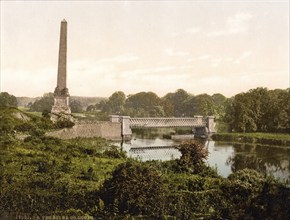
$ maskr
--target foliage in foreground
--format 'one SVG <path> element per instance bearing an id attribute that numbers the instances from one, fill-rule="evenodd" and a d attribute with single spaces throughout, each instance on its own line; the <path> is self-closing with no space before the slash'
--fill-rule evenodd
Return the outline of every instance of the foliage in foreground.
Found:
<path id="1" fill-rule="evenodd" d="M 200 165 L 206 156 L 205 152 L 199 148 L 199 143 L 186 143 L 181 147 L 184 159 L 164 162 L 160 162 L 154 161 L 143 163 L 135 161 L 130 161 L 119 165 L 113 172 L 113 176 L 105 181 L 100 191 L 100 201 L 104 202 L 103 206 L 99 206 L 99 210 L 95 215 L 96 219 L 108 218 L 114 216 L 146 216 L 150 218 L 174 217 L 178 219 L 195 219 L 199 218 L 208 219 L 288 219 L 290 215 L 289 208 L 287 205 L 290 201 L 290 189 L 272 179 L 261 174 L 253 170 L 245 169 L 232 174 L 226 179 L 220 177 L 212 171 L 209 174 L 208 169 L 203 169 Z M 186 161 L 194 160 L 196 162 L 190 163 L 181 162 L 181 160 Z M 196 165 L 199 169 L 193 174 L 193 169 Z M 188 149 L 189 145 L 194 149 Z"/>
<path id="2" fill-rule="evenodd" d="M 226 179 L 218 176 L 214 170 L 205 164 L 207 153 L 202 144 L 195 142 L 182 143 L 179 148 L 182 154 L 181 159 L 164 162 L 157 161 L 141 162 L 126 158 L 124 153 L 104 140 L 99 138 L 82 138 L 64 141 L 59 139 L 45 136 L 36 123 L 37 129 L 28 129 L 31 134 L 22 141 L 14 138 L 13 131 L 17 125 L 23 126 L 22 121 L 8 115 L 5 120 L 12 125 L 11 129 L 2 123 L 1 139 L 5 144 L 0 145 L 0 212 L 25 213 L 31 216 L 65 215 L 78 216 L 91 215 L 96 219 L 123 218 L 134 216 L 153 218 L 174 217 L 178 219 L 235 219 L 239 218 L 246 219 L 256 218 L 261 219 L 289 219 L 290 215 L 287 205 L 290 201 L 290 193 L 288 188 L 252 170 L 242 170 L 235 173 Z"/>

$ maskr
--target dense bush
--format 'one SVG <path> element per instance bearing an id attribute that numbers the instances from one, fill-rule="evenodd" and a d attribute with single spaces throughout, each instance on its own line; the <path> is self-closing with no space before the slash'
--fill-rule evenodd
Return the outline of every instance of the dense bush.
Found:
<path id="1" fill-rule="evenodd" d="M 110 149 L 106 150 L 103 152 L 103 156 L 110 158 L 126 158 L 126 152 L 118 149 L 117 148 L 116 146 L 112 146 Z"/>
<path id="2" fill-rule="evenodd" d="M 106 180 L 105 181 L 100 191 L 100 198 L 104 201 L 105 211 L 111 215 L 122 215 L 129 214 L 133 216 L 137 215 L 156 216 L 161 216 L 164 202 L 164 195 L 162 180 L 159 173 L 152 167 L 145 166 L 141 163 L 131 162 L 129 161 L 118 166 L 112 173 L 112 177 Z"/>
<path id="3" fill-rule="evenodd" d="M 58 120 L 56 123 L 56 127 L 59 128 L 69 128 L 74 126 L 75 124 L 75 123 L 68 119 L 61 119 L 63 120 Z"/>
<path id="4" fill-rule="evenodd" d="M 244 169 L 230 175 L 228 179 L 230 181 L 224 181 L 221 185 L 221 199 L 224 201 L 223 206 L 219 207 L 222 218 L 229 219 L 289 219 L 290 215 L 290 210 L 288 206 L 290 199 L 290 189 L 283 185 L 278 183 L 272 179 L 261 174 L 256 171 L 248 169 Z"/>
<path id="5" fill-rule="evenodd" d="M 197 141 L 190 141 L 182 143 L 178 147 L 178 148 L 182 155 L 178 162 L 178 163 L 182 170 L 188 172 L 193 173 L 197 173 L 201 172 L 204 167 L 204 163 L 208 155 L 208 151 L 205 147 L 204 145 Z"/>

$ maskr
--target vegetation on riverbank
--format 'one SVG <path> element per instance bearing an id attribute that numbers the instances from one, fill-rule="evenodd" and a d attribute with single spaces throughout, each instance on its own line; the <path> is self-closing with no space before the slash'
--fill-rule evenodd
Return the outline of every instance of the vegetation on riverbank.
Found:
<path id="1" fill-rule="evenodd" d="M 283 146 L 289 146 L 290 148 L 290 136 L 289 134 L 269 133 L 218 133 L 212 135 L 211 138 L 216 141 L 237 142 L 266 145 Z"/>
<path id="2" fill-rule="evenodd" d="M 68 140 L 62 140 L 44 135 L 45 128 L 39 126 L 47 119 L 28 115 L 13 108 L 2 110 L 1 118 L 7 123 L 0 125 L 1 144 L 0 151 L 0 213 L 14 217 L 21 216 L 36 218 L 46 216 L 58 216 L 76 218 L 113 219 L 120 219 L 136 217 L 140 218 L 215 219 L 223 219 L 250 218 L 263 219 L 267 218 L 286 219 L 290 218 L 290 213 L 288 205 L 290 201 L 290 189 L 275 180 L 250 169 L 239 170 L 226 178 L 219 176 L 215 169 L 209 167 L 205 162 L 208 153 L 201 143 L 195 142 L 182 143 L 178 148 L 182 154 L 180 159 L 163 162 L 159 161 L 153 161 L 143 162 L 127 158 L 125 153 L 101 138 L 80 138 Z M 36 126 L 27 126 L 25 132 L 30 135 L 23 140 L 15 139 L 15 128 L 23 123 L 33 124 Z"/>
<path id="3" fill-rule="evenodd" d="M 180 145 L 181 159 L 163 162 L 157 161 L 142 162 L 126 158 L 124 154 L 104 140 L 99 138 L 74 139 L 65 141 L 35 133 L 21 141 L 12 138 L 11 142 L 1 146 L 0 175 L 1 186 L 0 203 L 0 212 L 15 215 L 24 213 L 33 218 L 37 216 L 62 216 L 79 217 L 90 216 L 96 219 L 117 219 L 130 218 L 134 216 L 142 218 L 164 218 L 191 219 L 202 218 L 206 219 L 265 218 L 288 219 L 290 215 L 288 205 L 290 201 L 290 189 L 272 179 L 252 170 L 241 170 L 225 178 L 219 177 L 215 171 L 204 163 L 207 153 L 200 143 L 191 142 Z"/>
<path id="4" fill-rule="evenodd" d="M 152 219 L 164 219 L 168 218 L 185 219 L 290 219 L 290 189 L 285 185 L 256 171 L 248 169 L 237 169 L 227 178 L 220 177 L 216 171 L 205 163 L 207 153 L 201 143 L 194 142 L 184 143 L 179 146 L 182 155 L 180 159 L 163 162 L 159 161 L 153 161 L 143 162 L 126 157 L 124 153 L 103 139 L 97 138 L 83 138 L 64 140 L 45 136 L 45 131 L 57 128 L 44 113 L 41 117 L 23 112 L 15 108 L 15 100 L 13 96 L 2 94 L 5 99 L 0 110 L 0 213 L 10 214 L 14 217 L 24 214 L 32 219 L 47 216 L 58 216 L 76 218 L 83 218 L 88 216 L 95 219 L 129 219 L 134 217 Z M 125 103 L 115 104 L 125 97 L 119 92 L 107 102 L 102 102 L 103 108 L 101 116 L 105 116 L 111 113 L 118 113 L 123 104 L 132 114 L 144 116 L 151 115 L 170 115 L 182 117 L 201 112 L 205 115 L 219 113 L 218 120 L 223 120 L 230 125 L 236 124 L 235 130 L 245 131 L 268 131 L 272 129 L 276 131 L 287 131 L 289 127 L 289 113 L 285 106 L 281 107 L 290 90 L 280 90 L 268 91 L 264 89 L 256 89 L 245 94 L 241 94 L 232 100 L 225 100 L 223 96 L 217 95 L 210 96 L 206 95 L 193 96 L 182 90 L 167 95 L 162 99 L 151 93 L 142 93 L 128 97 Z M 288 145 L 288 136 L 265 135 L 260 133 L 250 134 L 232 134 L 216 137 L 253 143 L 278 144 L 279 140 Z M 270 95 L 273 98 L 282 95 L 274 109 L 277 116 L 272 122 L 267 119 L 273 111 L 263 109 Z M 225 118 L 220 113 L 225 113 L 224 104 L 229 107 L 229 115 L 234 117 Z M 15 139 L 18 133 L 24 133 L 28 136 L 22 140 Z M 238 111 L 244 101 L 245 105 L 242 113 Z M 198 104 L 202 104 L 199 108 L 195 108 Z"/>

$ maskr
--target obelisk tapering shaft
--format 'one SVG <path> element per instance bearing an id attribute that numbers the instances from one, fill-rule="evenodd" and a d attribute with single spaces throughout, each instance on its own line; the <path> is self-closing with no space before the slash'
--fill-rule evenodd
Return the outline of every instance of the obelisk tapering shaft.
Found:
<path id="1" fill-rule="evenodd" d="M 57 81 L 57 85 L 54 92 L 54 104 L 52 108 L 51 113 L 55 114 L 55 115 L 59 114 L 63 114 L 63 113 L 68 115 L 72 113 L 71 112 L 69 105 L 69 94 L 68 89 L 66 83 L 66 78 L 67 74 L 66 70 L 67 52 L 67 23 L 64 19 L 61 23 L 60 34 L 59 52 L 58 65 Z"/>
<path id="2" fill-rule="evenodd" d="M 67 53 L 67 24 L 66 20 L 62 20 L 61 24 L 60 33 L 59 53 L 58 67 L 58 71 L 57 84 L 59 90 L 61 91 L 66 88 L 66 75 L 67 75 L 66 71 Z"/>

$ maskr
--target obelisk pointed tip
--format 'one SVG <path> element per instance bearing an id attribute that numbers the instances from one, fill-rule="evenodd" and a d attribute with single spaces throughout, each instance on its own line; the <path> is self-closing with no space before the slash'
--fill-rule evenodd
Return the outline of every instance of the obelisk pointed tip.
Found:
<path id="1" fill-rule="evenodd" d="M 64 18 L 62 21 L 63 22 L 67 22 Z"/>

